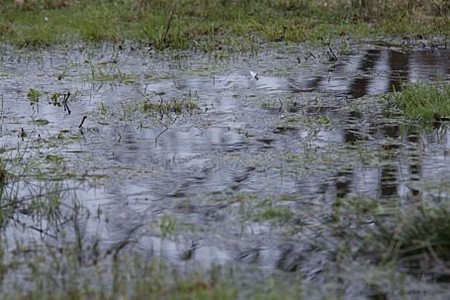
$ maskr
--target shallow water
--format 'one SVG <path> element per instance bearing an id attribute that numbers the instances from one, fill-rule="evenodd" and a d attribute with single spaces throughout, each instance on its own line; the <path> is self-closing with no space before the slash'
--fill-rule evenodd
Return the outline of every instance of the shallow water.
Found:
<path id="1" fill-rule="evenodd" d="M 413 197 L 427 197 L 434 192 L 423 188 L 429 181 L 446 183 L 450 178 L 450 169 L 447 158 L 449 138 L 445 130 L 427 131 L 411 125 L 405 129 L 399 120 L 384 117 L 373 97 L 401 88 L 402 83 L 450 79 L 450 50 L 443 48 L 385 47 L 368 44 L 351 44 L 350 51 L 336 48 L 338 61 L 330 61 L 329 50 L 298 46 L 271 46 L 252 54 L 232 54 L 221 60 L 196 52 L 158 53 L 126 47 L 120 50 L 112 45 L 91 49 L 85 47 L 28 52 L 6 47 L 1 48 L 2 111 L 0 144 L 4 147 L 3 158 L 13 157 L 17 150 L 31 157 L 34 174 L 43 173 L 42 180 L 61 180 L 75 191 L 66 199 L 74 196 L 92 213 L 86 218 L 85 233 L 88 238 L 99 238 L 105 251 L 128 239 L 131 248 L 146 255 L 158 255 L 180 264 L 238 264 L 285 271 L 301 271 L 310 279 L 320 279 L 320 272 L 333 252 L 333 232 L 327 227 L 336 199 L 352 196 L 408 201 Z M 162 115 L 135 111 L 132 106 L 145 101 L 169 101 L 173 98 L 198 101 L 199 109 L 187 113 Z M 262 213 L 269 207 L 285 208 L 294 214 L 289 222 L 282 219 L 274 222 Z M 72 93 L 67 103 L 72 113 L 50 103 L 52 93 Z M 32 88 L 42 93 L 37 103 L 32 104 L 26 96 Z M 62 157 L 63 163 L 55 164 L 49 157 Z M 260 74 L 258 80 L 250 77 L 250 69 Z M 83 116 L 87 116 L 81 132 L 78 127 Z M 30 192 L 24 188 L 20 193 L 24 198 Z M 27 137 L 18 137 L 22 127 Z"/>

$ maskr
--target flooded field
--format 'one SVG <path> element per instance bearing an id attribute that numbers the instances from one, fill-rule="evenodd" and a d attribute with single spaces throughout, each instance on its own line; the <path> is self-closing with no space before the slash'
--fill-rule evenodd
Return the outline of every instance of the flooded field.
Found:
<path id="1" fill-rule="evenodd" d="M 160 258 L 184 272 L 216 266 L 226 270 L 234 268 L 256 282 L 271 275 L 290 280 L 301 279 L 304 296 L 321 299 L 331 294 L 346 299 L 447 298 L 449 270 L 444 262 L 401 256 L 408 251 L 391 243 L 402 222 L 420 210 L 419 206 L 431 203 L 437 207 L 447 200 L 450 186 L 449 137 L 445 122 L 426 127 L 402 118 L 385 95 L 400 90 L 405 83 L 444 81 L 450 80 L 450 50 L 444 45 L 344 41 L 322 48 L 305 44 L 273 44 L 248 53 L 157 52 L 130 44 L 107 44 L 100 48 L 83 46 L 29 52 L 2 46 L 0 60 L 1 96 L 0 144 L 3 162 L 11 177 L 2 187 L 2 199 L 15 199 L 2 207 L 4 261 L 24 260 L 31 255 L 53 249 L 43 260 L 58 261 L 58 253 L 68 245 L 76 245 L 80 272 L 88 272 L 93 265 L 108 264 L 110 257 L 137 255 L 145 259 Z M 29 281 L 30 271 L 23 267 L 5 273 L 5 284 Z M 53 270 L 50 263 L 48 273 L 63 273 L 63 266 Z M 431 265 L 425 273 L 423 264 Z"/>

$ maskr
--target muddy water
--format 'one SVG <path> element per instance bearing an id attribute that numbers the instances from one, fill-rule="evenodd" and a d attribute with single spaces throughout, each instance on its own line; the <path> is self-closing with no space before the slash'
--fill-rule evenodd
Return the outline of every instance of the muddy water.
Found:
<path id="1" fill-rule="evenodd" d="M 44 181 L 61 181 L 75 192 L 66 194 L 69 205 L 74 196 L 91 212 L 84 227 L 87 238 L 99 238 L 105 252 L 128 240 L 130 248 L 143 254 L 161 256 L 173 262 L 208 266 L 213 263 L 246 265 L 285 271 L 301 271 L 314 279 L 333 257 L 333 231 L 327 227 L 335 199 L 354 196 L 405 201 L 413 197 L 426 197 L 433 191 L 422 192 L 428 182 L 447 182 L 450 178 L 450 169 L 447 159 L 449 135 L 443 130 L 429 131 L 413 126 L 403 129 L 400 121 L 385 117 L 375 100 L 377 96 L 401 88 L 402 83 L 450 79 L 450 51 L 444 48 L 394 47 L 359 44 L 348 50 L 335 47 L 336 62 L 328 50 L 298 46 L 275 46 L 262 49 L 257 53 L 227 55 L 219 59 L 201 52 L 154 53 L 150 50 L 106 45 L 101 49 L 84 47 L 33 52 L 2 48 L 0 68 L 2 101 L 1 138 L 4 158 L 11 158 L 18 152 L 28 155 L 32 174 Z M 135 109 L 142 101 L 169 101 L 174 98 L 195 101 L 199 108 L 179 115 L 146 113 Z M 53 105 L 51 95 L 71 92 L 67 102 L 71 114 L 63 106 Z M 270 218 L 267 212 L 271 207 L 288 213 L 289 217 Z M 40 91 L 39 101 L 33 102 L 27 96 L 31 89 Z M 23 188 L 20 196 L 25 197 L 31 192 Z M 258 80 L 250 76 L 250 70 L 258 73 Z M 61 158 L 63 162 L 56 164 L 51 157 Z M 83 116 L 87 117 L 80 131 L 79 126 Z M 20 137 L 22 127 L 27 136 Z"/>

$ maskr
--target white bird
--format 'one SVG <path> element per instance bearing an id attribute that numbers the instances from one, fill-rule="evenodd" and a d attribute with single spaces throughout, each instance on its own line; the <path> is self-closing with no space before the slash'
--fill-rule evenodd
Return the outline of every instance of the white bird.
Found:
<path id="1" fill-rule="evenodd" d="M 258 77 L 258 73 L 256 73 L 252 71 L 250 71 L 250 73 L 251 77 L 257 80 L 260 79 Z"/>

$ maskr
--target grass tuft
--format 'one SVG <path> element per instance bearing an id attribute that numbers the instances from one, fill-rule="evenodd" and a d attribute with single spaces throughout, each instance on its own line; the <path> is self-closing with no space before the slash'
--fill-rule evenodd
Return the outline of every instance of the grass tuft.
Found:
<path id="1" fill-rule="evenodd" d="M 260 213 L 259 218 L 259 219 L 264 220 L 274 221 L 285 222 L 289 221 L 294 215 L 294 213 L 287 207 L 272 206 L 266 208 Z"/>
<path id="2" fill-rule="evenodd" d="M 392 94 L 391 99 L 395 101 L 396 105 L 402 110 L 406 118 L 417 120 L 424 123 L 428 123 L 436 121 L 444 121 L 449 119 L 450 115 L 450 83 L 442 82 L 437 83 L 430 83 L 408 84 L 403 87 L 402 91 Z"/>
<path id="3" fill-rule="evenodd" d="M 9 175 L 8 170 L 7 172 L 5 164 L 3 160 L 3 159 L 0 158 L 0 188 L 4 188 L 3 187 L 7 182 Z"/>
<path id="4" fill-rule="evenodd" d="M 154 102 L 149 100 L 147 100 L 139 104 L 139 110 L 145 113 L 157 113 L 164 114 L 173 113 L 177 114 L 186 113 L 191 113 L 199 109 L 199 106 L 197 101 L 190 99 L 185 99 L 173 98 L 167 102 L 162 100 L 158 102 Z"/>
<path id="5" fill-rule="evenodd" d="M 391 258 L 410 263 L 407 265 L 418 267 L 419 272 L 427 272 L 431 273 L 439 270 L 432 267 L 433 265 L 437 267 L 447 265 L 450 261 L 450 206 L 443 204 L 438 206 L 424 205 L 420 205 L 416 207 L 408 213 L 395 229 L 394 236 L 391 243 Z M 425 268 L 426 264 L 429 267 Z"/>

